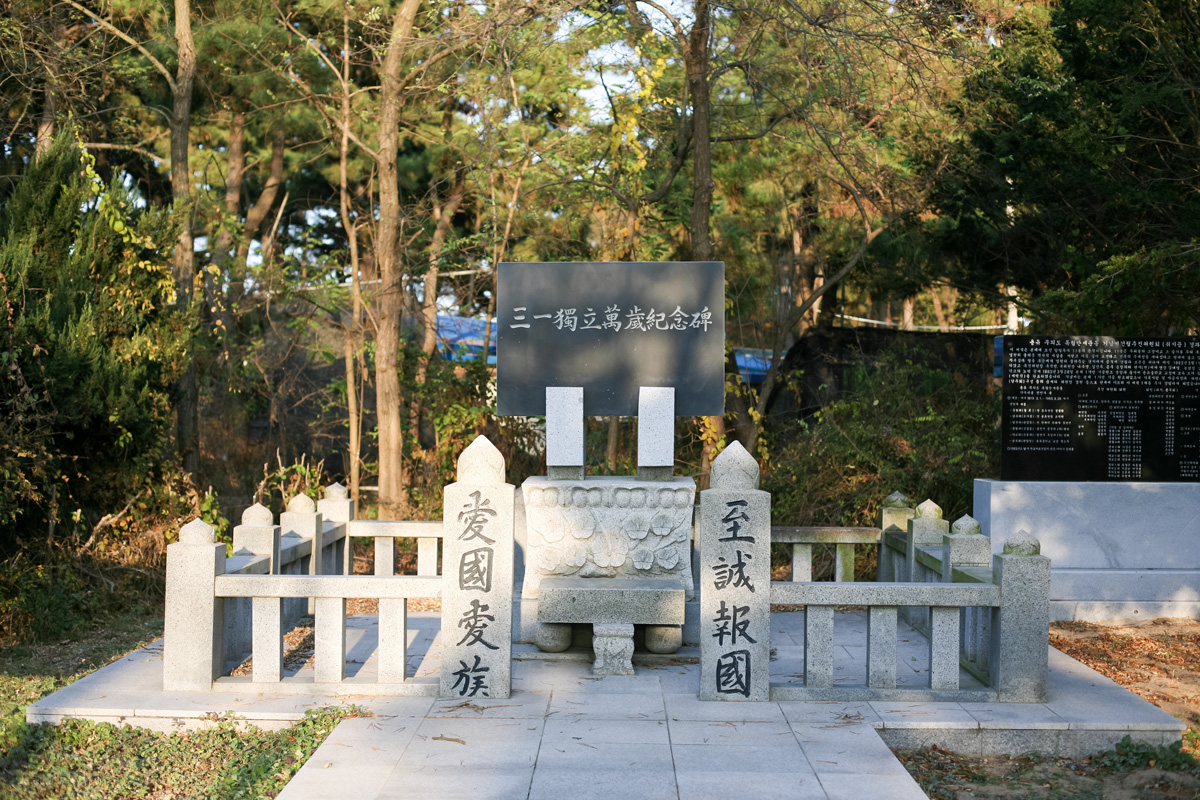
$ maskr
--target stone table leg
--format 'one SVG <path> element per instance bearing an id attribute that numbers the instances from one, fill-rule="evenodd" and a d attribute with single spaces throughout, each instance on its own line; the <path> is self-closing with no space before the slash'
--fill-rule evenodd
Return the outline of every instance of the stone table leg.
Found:
<path id="1" fill-rule="evenodd" d="M 682 625 L 647 625 L 645 629 L 645 646 L 648 651 L 658 654 L 673 654 L 682 646 L 683 640 Z"/>
<path id="2" fill-rule="evenodd" d="M 593 640 L 594 658 L 593 673 L 597 675 L 635 675 L 632 664 L 634 624 L 593 624 Z"/>
<path id="3" fill-rule="evenodd" d="M 545 623 L 539 622 L 536 626 L 533 638 L 535 645 L 543 652 L 561 652 L 567 650 L 571 643 L 572 637 L 572 628 L 570 624 L 558 623 Z"/>

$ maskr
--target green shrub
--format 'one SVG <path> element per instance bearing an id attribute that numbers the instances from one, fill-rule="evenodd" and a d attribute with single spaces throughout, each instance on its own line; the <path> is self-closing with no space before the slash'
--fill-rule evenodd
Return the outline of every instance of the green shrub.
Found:
<path id="1" fill-rule="evenodd" d="M 990 377 L 970 377 L 920 363 L 912 356 L 892 352 L 872 362 L 864 358 L 848 376 L 840 396 L 821 410 L 810 423 L 798 422 L 771 433 L 772 470 L 763 477 L 763 488 L 772 492 L 773 523 L 785 525 L 876 525 L 882 498 L 899 489 L 917 503 L 931 497 L 951 520 L 970 511 L 974 478 L 998 477 L 998 393 L 990 394 Z"/>
<path id="2" fill-rule="evenodd" d="M 125 507 L 144 481 L 168 467 L 163 455 L 172 421 L 168 388 L 181 366 L 189 330 L 184 317 L 174 310 L 175 288 L 169 265 L 174 236 L 169 211 L 140 211 L 121 184 L 101 185 L 89 157 L 61 139 L 52 150 L 32 163 L 0 210 L 0 453 L 0 556 L 22 548 L 21 539 L 73 542 L 88 537 L 105 515 Z"/>

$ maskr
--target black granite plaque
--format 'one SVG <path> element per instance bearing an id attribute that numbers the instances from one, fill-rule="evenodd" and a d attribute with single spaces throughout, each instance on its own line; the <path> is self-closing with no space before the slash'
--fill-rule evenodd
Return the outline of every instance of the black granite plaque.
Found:
<path id="1" fill-rule="evenodd" d="M 1003 345 L 1002 479 L 1050 481 L 1200 481 L 1200 338 L 1152 339 L 1073 337 L 1004 336 Z"/>
<path id="2" fill-rule="evenodd" d="M 498 274 L 498 415 L 543 415 L 546 387 L 583 387 L 585 415 L 637 415 L 639 387 L 675 387 L 675 415 L 719 415 L 724 413 L 724 266 L 722 262 L 630 262 L 622 263 L 501 263 Z"/>

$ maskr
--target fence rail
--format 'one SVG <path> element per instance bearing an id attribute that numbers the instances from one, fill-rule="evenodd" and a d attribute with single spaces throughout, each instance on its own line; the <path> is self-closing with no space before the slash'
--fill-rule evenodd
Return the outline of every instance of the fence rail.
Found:
<path id="1" fill-rule="evenodd" d="M 417 574 L 421 576 L 437 576 L 438 542 L 443 536 L 443 523 L 439 521 L 402 521 L 352 520 L 346 523 L 348 541 L 352 538 L 374 538 L 374 566 L 376 575 L 389 575 L 394 574 L 395 538 L 416 538 L 418 550 L 417 557 Z M 351 570 L 347 566 L 346 575 Z"/>
<path id="2" fill-rule="evenodd" d="M 876 545 L 880 543 L 881 529 L 873 527 L 839 527 L 835 526 L 815 527 L 789 526 L 771 526 L 771 540 L 773 544 L 790 544 L 792 553 L 792 582 L 806 582 L 812 580 L 813 544 L 835 545 L 834 582 L 853 582 L 855 578 L 855 545 Z"/>

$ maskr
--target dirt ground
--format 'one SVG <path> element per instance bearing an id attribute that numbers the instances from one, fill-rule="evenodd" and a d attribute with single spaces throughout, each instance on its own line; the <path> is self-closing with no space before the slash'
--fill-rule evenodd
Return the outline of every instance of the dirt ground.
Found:
<path id="1" fill-rule="evenodd" d="M 1137 625 L 1123 626 L 1099 626 L 1082 623 L 1058 623 L 1051 627 L 1051 645 L 1087 665 L 1187 723 L 1193 733 L 1200 732 L 1200 621 L 1184 619 L 1158 619 Z"/>
<path id="2" fill-rule="evenodd" d="M 1082 759 L 1056 758 L 1030 755 L 970 759 L 933 748 L 898 754 L 933 800 L 964 800 L 968 798 L 987 798 L 991 800 L 1048 800 L 1061 798 L 1108 800 L 1200 800 L 1200 621 L 1185 619 L 1158 619 L 1135 625 L 1103 626 L 1080 623 L 1057 623 L 1051 626 L 1050 644 L 1188 723 L 1180 750 L 1131 747 Z"/>

